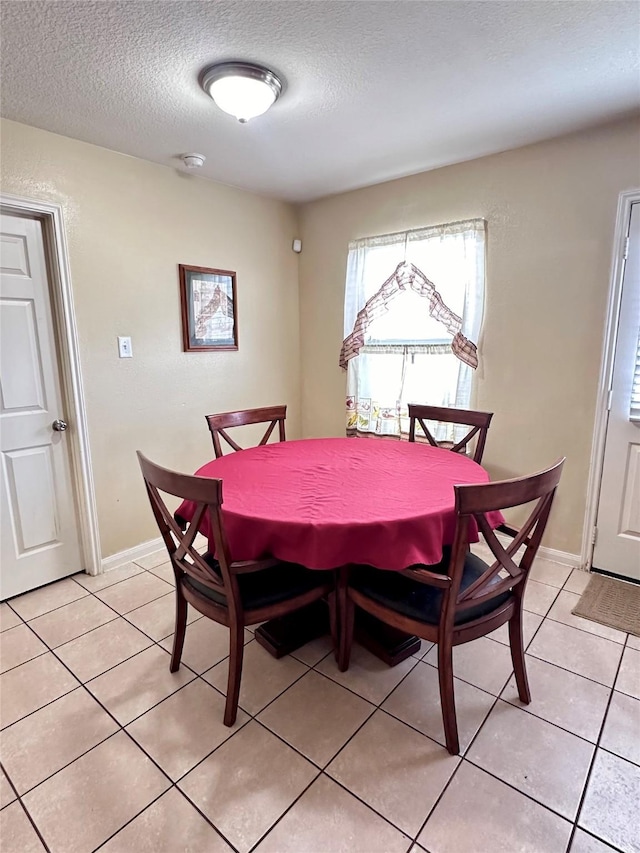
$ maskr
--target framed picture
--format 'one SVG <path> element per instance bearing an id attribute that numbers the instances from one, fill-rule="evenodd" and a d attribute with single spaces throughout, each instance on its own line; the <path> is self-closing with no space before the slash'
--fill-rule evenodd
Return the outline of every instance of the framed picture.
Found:
<path id="1" fill-rule="evenodd" d="M 183 351 L 190 352 L 225 350 L 238 350 L 237 314 L 236 309 L 236 272 L 185 265 L 179 265 L 183 344 Z"/>

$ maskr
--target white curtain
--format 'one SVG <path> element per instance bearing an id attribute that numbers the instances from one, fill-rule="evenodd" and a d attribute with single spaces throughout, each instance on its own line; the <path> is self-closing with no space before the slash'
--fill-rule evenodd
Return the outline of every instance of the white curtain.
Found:
<path id="1" fill-rule="evenodd" d="M 429 315 L 427 300 L 408 289 L 396 296 L 387 313 L 371 324 L 359 355 L 349 360 L 347 368 L 347 432 L 397 436 L 408 431 L 407 403 L 411 402 L 468 408 L 470 404 L 473 370 L 451 352 L 451 336 L 443 325 Z M 355 241 L 349 245 L 345 297 L 344 338 L 352 332 L 358 313 L 402 261 L 414 264 L 433 282 L 445 305 L 462 319 L 462 333 L 474 343 L 478 343 L 484 306 L 485 220 L 472 220 Z M 435 434 L 439 440 L 455 440 L 457 433 L 451 425 L 441 425 Z"/>

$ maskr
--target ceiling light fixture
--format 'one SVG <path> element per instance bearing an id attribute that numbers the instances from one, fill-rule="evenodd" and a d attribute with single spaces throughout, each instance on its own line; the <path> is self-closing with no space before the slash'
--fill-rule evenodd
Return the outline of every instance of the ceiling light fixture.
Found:
<path id="1" fill-rule="evenodd" d="M 239 122 L 243 123 L 266 112 L 280 96 L 283 88 L 283 82 L 274 72 L 262 66 L 245 62 L 233 61 L 215 64 L 204 69 L 201 75 L 201 86 L 212 98 L 219 108 L 237 118 Z"/>

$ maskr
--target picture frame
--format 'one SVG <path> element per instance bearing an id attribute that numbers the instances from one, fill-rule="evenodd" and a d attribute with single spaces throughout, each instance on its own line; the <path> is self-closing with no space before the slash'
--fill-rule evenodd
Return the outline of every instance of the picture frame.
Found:
<path id="1" fill-rule="evenodd" d="M 236 272 L 234 271 L 179 264 L 179 274 L 183 346 L 183 352 L 194 352 L 238 350 L 238 335 L 236 281 Z"/>

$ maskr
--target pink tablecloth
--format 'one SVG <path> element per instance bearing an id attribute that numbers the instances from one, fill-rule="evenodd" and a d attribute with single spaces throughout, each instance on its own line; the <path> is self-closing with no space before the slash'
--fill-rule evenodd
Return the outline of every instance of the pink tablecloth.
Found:
<path id="1" fill-rule="evenodd" d="M 255 559 L 268 555 L 316 569 L 329 569 L 352 563 L 366 564 L 383 569 L 400 570 L 417 563 L 434 564 L 442 560 L 443 546 L 452 543 L 455 527 L 454 484 L 488 482 L 488 474 L 482 467 L 463 455 L 421 444 L 387 440 L 334 438 L 290 441 L 235 452 L 205 464 L 195 474 L 223 479 L 223 518 L 233 560 Z M 185 501 L 175 514 L 191 520 L 193 505 Z M 496 512 L 491 521 L 497 526 L 503 518 Z"/>

